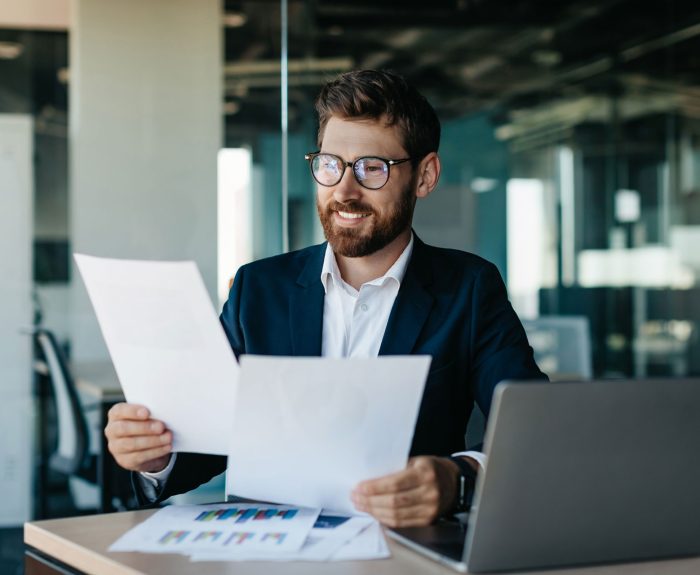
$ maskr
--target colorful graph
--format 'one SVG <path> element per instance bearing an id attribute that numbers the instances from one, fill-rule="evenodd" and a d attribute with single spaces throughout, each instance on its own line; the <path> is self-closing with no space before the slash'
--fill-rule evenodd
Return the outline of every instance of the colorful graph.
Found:
<path id="1" fill-rule="evenodd" d="M 267 532 L 262 535 L 261 541 L 266 542 L 278 544 L 282 544 L 286 537 L 287 533 L 277 533 Z"/>
<path id="2" fill-rule="evenodd" d="M 240 545 L 244 543 L 244 542 L 253 538 L 255 534 L 251 532 L 234 532 L 228 537 L 224 543 L 224 545 L 229 545 L 231 544 L 236 545 Z"/>
<path id="3" fill-rule="evenodd" d="M 197 534 L 194 539 L 195 542 L 200 541 L 210 541 L 215 542 L 223 533 L 219 531 L 202 531 Z"/>
<path id="4" fill-rule="evenodd" d="M 195 521 L 219 521 L 232 520 L 238 523 L 244 523 L 250 520 L 261 521 L 276 519 L 288 520 L 293 518 L 298 513 L 298 509 L 255 508 L 234 508 L 228 508 L 208 511 L 204 511 L 195 518 Z"/>
<path id="5" fill-rule="evenodd" d="M 159 543 L 164 544 L 176 543 L 180 543 L 186 539 L 190 532 L 188 531 L 168 531 L 159 539 Z"/>

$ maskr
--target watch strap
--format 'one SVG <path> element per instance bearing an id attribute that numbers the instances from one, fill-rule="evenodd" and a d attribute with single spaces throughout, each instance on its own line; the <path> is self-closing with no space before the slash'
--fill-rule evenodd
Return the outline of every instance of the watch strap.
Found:
<path id="1" fill-rule="evenodd" d="M 454 508 L 456 513 L 469 511 L 472 501 L 474 493 L 477 473 L 470 463 L 463 458 L 458 456 L 452 456 L 448 458 L 458 466 L 460 474 L 456 500 Z"/>

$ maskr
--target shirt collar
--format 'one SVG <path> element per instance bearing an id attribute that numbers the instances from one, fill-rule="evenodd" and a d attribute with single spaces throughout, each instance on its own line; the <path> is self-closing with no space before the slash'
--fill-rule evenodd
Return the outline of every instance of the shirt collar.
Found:
<path id="1" fill-rule="evenodd" d="M 384 276 L 374 279 L 367 284 L 382 285 L 388 278 L 392 278 L 400 285 L 405 275 L 406 271 L 412 252 L 414 244 L 414 236 L 412 232 L 408 244 L 401 254 Z M 328 291 L 328 279 L 331 278 L 336 285 L 343 285 L 339 282 L 343 282 L 335 257 L 329 242 L 327 244 L 320 279 L 324 288 L 326 295 Z"/>

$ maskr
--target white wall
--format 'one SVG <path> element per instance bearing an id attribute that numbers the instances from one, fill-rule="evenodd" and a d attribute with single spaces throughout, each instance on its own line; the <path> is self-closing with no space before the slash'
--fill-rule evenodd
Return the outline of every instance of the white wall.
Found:
<path id="1" fill-rule="evenodd" d="M 33 132 L 31 117 L 0 114 L 0 268 L 3 272 L 0 276 L 0 391 L 2 398 L 0 407 L 0 526 L 17 525 L 30 518 L 31 506 L 33 442 L 32 438 L 33 420 L 31 361 L 31 337 L 21 334 L 19 330 L 30 328 L 32 320 L 31 292 L 32 282 L 32 258 L 33 178 L 32 174 Z"/>
<path id="2" fill-rule="evenodd" d="M 71 238 L 74 251 L 105 256 L 144 259 L 194 259 L 198 264 L 213 300 L 216 292 L 216 159 L 222 140 L 222 48 L 219 0 L 73 0 L 70 48 L 71 73 L 70 96 L 71 183 L 70 204 Z M 72 304 L 74 358 L 85 359 L 105 357 L 106 351 L 79 275 L 74 266 Z"/>

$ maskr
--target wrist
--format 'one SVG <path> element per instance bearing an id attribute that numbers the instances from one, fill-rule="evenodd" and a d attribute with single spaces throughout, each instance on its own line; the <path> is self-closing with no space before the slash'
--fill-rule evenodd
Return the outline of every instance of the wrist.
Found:
<path id="1" fill-rule="evenodd" d="M 457 469 L 457 484 L 453 501 L 452 510 L 454 513 L 467 512 L 470 510 L 471 504 L 473 498 L 478 468 L 478 463 L 470 458 L 454 456 L 448 458 Z"/>

